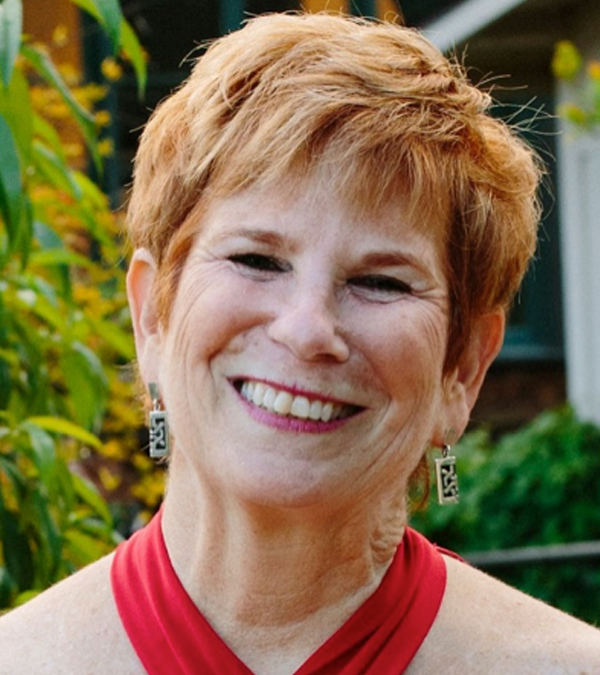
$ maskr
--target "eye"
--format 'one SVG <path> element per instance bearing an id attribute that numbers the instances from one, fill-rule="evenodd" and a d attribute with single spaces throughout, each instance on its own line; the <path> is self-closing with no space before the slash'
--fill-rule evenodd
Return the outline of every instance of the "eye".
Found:
<path id="1" fill-rule="evenodd" d="M 257 271 L 270 272 L 283 272 L 289 269 L 288 265 L 274 257 L 256 253 L 248 253 L 229 256 L 229 260 L 237 265 Z"/>
<path id="2" fill-rule="evenodd" d="M 360 290 L 370 292 L 379 295 L 410 294 L 413 291 L 409 284 L 397 278 L 384 275 L 362 275 L 364 276 L 354 277 L 347 281 L 350 285 Z"/>

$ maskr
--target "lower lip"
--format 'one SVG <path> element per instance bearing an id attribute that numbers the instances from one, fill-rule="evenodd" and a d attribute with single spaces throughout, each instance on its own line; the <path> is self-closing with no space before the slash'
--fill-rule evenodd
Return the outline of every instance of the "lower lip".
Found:
<path id="1" fill-rule="evenodd" d="M 237 392 L 240 400 L 252 418 L 258 422 L 267 426 L 288 432 L 301 433 L 313 433 L 315 434 L 329 432 L 338 429 L 344 425 L 355 416 L 334 420 L 329 422 L 317 421 L 286 416 L 279 415 L 257 406 L 248 401 Z"/>

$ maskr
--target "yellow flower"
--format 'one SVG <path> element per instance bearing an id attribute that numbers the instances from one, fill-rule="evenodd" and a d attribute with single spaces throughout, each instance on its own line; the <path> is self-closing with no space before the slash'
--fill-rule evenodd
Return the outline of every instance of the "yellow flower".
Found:
<path id="1" fill-rule="evenodd" d="M 109 492 L 115 490 L 119 486 L 121 482 L 121 478 L 117 475 L 112 472 L 108 467 L 102 466 L 98 472 L 98 477 L 103 487 Z"/>
<path id="2" fill-rule="evenodd" d="M 57 47 L 63 47 L 67 45 L 69 41 L 69 32 L 67 26 L 63 24 L 58 24 L 55 28 L 52 34 L 52 40 L 53 44 Z"/>
<path id="3" fill-rule="evenodd" d="M 63 143 L 63 149 L 67 158 L 72 159 L 76 159 L 82 156 L 84 151 L 84 146 L 80 143 Z"/>
<path id="4" fill-rule="evenodd" d="M 82 75 L 79 69 L 76 68 L 73 64 L 69 63 L 63 63 L 58 66 L 59 71 L 65 81 L 70 87 L 74 87 L 80 83 L 82 79 Z"/>
<path id="5" fill-rule="evenodd" d="M 98 151 L 101 157 L 108 157 L 114 154 L 114 143 L 112 139 L 102 139 L 98 144 Z"/>
<path id="6" fill-rule="evenodd" d="M 102 448 L 102 455 L 110 459 L 119 460 L 126 459 L 127 455 L 121 442 L 111 439 L 104 444 Z"/>
<path id="7" fill-rule="evenodd" d="M 99 110 L 95 116 L 95 120 L 98 126 L 105 127 L 109 125 L 111 121 L 111 117 L 110 113 L 106 110 Z"/>
<path id="8" fill-rule="evenodd" d="M 588 65 L 587 70 L 589 77 L 595 81 L 600 82 L 600 61 L 594 60 L 591 60 Z"/>
<path id="9" fill-rule="evenodd" d="M 122 76 L 122 68 L 113 57 L 108 57 L 103 60 L 101 67 L 101 71 L 105 78 L 110 81 L 115 81 L 119 80 Z"/>

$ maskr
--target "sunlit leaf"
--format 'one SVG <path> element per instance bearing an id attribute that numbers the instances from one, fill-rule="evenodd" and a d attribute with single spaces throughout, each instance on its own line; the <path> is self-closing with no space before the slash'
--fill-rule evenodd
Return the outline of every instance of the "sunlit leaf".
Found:
<path id="1" fill-rule="evenodd" d="M 61 96 L 79 127 L 86 142 L 89 151 L 97 168 L 101 169 L 101 159 L 97 147 L 97 131 L 95 121 L 92 115 L 85 110 L 75 98 L 55 66 L 45 53 L 29 45 L 22 45 L 21 50 L 23 54 L 37 71 Z"/>
<path id="2" fill-rule="evenodd" d="M 78 530 L 72 529 L 65 532 L 66 548 L 67 554 L 79 566 L 83 566 L 97 559 L 108 552 L 106 543 L 101 541 Z"/>
<path id="3" fill-rule="evenodd" d="M 63 144 L 58 133 L 54 127 L 42 117 L 37 114 L 33 114 L 33 134 L 38 138 L 42 139 L 64 163 L 66 159 L 64 152 Z"/>
<path id="4" fill-rule="evenodd" d="M 61 157 L 57 155 L 49 148 L 41 142 L 36 140 L 33 144 L 34 156 L 34 164 L 39 173 L 52 185 L 58 189 L 68 193 L 78 201 L 81 197 L 81 192 L 77 183 L 73 178 L 69 168 Z"/>
<path id="5" fill-rule="evenodd" d="M 112 524 L 112 517 L 110 511 L 105 501 L 94 487 L 90 483 L 80 476 L 76 475 L 73 478 L 73 483 L 76 494 L 80 499 L 91 507 L 95 514 L 101 517 L 105 524 Z"/>
<path id="6" fill-rule="evenodd" d="M 36 590 L 31 590 L 25 591 L 17 595 L 13 603 L 12 604 L 15 608 L 25 604 L 40 594 L 41 590 L 34 589 Z"/>
<path id="7" fill-rule="evenodd" d="M 35 252 L 30 256 L 30 264 L 38 266 L 70 265 L 92 269 L 94 265 L 90 259 L 74 252 L 63 248 L 54 248 Z"/>
<path id="8" fill-rule="evenodd" d="M 135 33 L 119 9 L 117 0 L 71 0 L 77 5 L 88 13 L 107 29 L 111 37 L 114 53 L 116 53 L 119 47 L 123 49 L 124 53 L 131 62 L 135 71 L 138 87 L 138 93 L 141 99 L 145 91 L 147 80 L 147 72 L 145 56 L 138 39 Z M 120 24 L 115 26 L 119 16 Z"/>
<path id="9" fill-rule="evenodd" d="M 37 416 L 28 418 L 27 422 L 37 426 L 47 431 L 71 437 L 95 448 L 101 448 L 101 442 L 96 436 L 80 426 L 66 419 L 62 418 L 47 416 Z"/>
<path id="10" fill-rule="evenodd" d="M 8 88 L 0 88 L 0 112 L 14 135 L 15 144 L 25 164 L 29 162 L 31 154 L 31 146 L 33 134 L 33 112 L 29 88 L 26 77 L 17 69 L 14 73 Z"/>
<path id="11" fill-rule="evenodd" d="M 100 23 L 106 31 L 111 41 L 114 53 L 116 53 L 121 43 L 121 36 L 123 17 L 118 0 L 70 0 L 75 4 L 88 13 Z"/>
<path id="12" fill-rule="evenodd" d="M 24 423 L 21 427 L 27 434 L 35 461 L 36 465 L 43 480 L 53 480 L 53 475 L 55 470 L 56 456 L 56 449 L 54 440 L 47 432 L 36 425 Z"/>
<path id="13" fill-rule="evenodd" d="M 124 20 L 122 26 L 122 43 L 124 51 L 132 63 L 136 76 L 138 88 L 138 97 L 141 99 L 144 95 L 147 83 L 147 72 L 146 61 L 144 53 L 136 35 L 128 22 Z"/>

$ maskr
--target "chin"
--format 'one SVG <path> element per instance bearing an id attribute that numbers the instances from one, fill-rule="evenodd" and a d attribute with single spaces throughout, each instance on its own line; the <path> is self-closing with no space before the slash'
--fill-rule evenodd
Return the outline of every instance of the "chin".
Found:
<path id="1" fill-rule="evenodd" d="M 238 496 L 246 502 L 254 504 L 258 506 L 276 508 L 299 508 L 323 507 L 336 501 L 336 494 L 341 496 L 343 489 L 339 475 L 317 470 L 313 467 L 301 466 L 295 466 L 283 471 L 277 471 L 271 466 L 260 472 L 253 471 L 238 477 L 234 484 L 230 484 L 228 488 L 236 492 Z"/>

